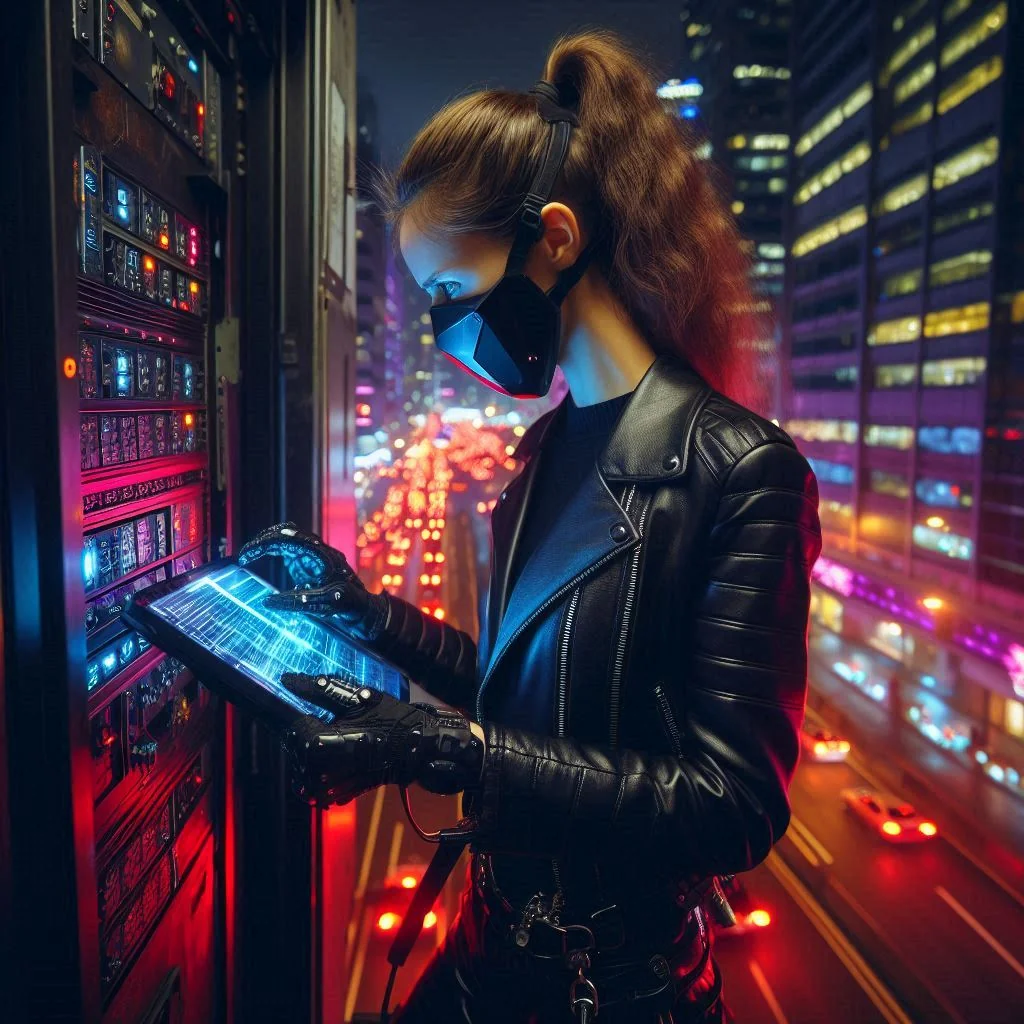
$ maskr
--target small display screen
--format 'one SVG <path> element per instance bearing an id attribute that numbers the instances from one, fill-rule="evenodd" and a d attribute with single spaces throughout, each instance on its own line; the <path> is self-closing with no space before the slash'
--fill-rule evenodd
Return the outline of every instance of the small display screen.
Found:
<path id="1" fill-rule="evenodd" d="M 288 672 L 336 675 L 404 700 L 402 675 L 396 670 L 366 654 L 337 631 L 303 614 L 271 610 L 263 607 L 263 599 L 277 590 L 245 569 L 231 564 L 215 568 L 146 604 L 160 618 L 291 707 L 330 720 L 331 714 L 295 696 L 280 684 L 281 675 Z"/>

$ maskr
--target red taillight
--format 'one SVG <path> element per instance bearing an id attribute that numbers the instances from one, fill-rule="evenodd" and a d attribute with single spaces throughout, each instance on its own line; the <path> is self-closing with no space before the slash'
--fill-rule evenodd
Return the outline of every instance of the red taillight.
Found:
<path id="1" fill-rule="evenodd" d="M 826 743 L 822 741 L 817 741 L 814 746 L 814 751 L 817 756 L 823 756 L 828 752 L 828 747 Z"/>
<path id="2" fill-rule="evenodd" d="M 771 921 L 771 916 L 765 909 L 758 909 L 751 912 L 748 916 L 748 922 L 752 925 L 758 927 L 765 927 L 769 925 Z"/>
<path id="3" fill-rule="evenodd" d="M 425 916 L 423 922 L 423 928 L 426 929 L 434 927 L 437 922 L 437 917 L 435 911 L 429 911 Z"/>
<path id="4" fill-rule="evenodd" d="M 918 824 L 918 829 L 921 834 L 931 838 L 937 834 L 937 826 L 933 823 L 929 821 L 925 821 Z"/>
<path id="5" fill-rule="evenodd" d="M 844 740 L 839 742 L 839 748 L 841 752 L 846 753 L 850 751 L 851 747 L 850 743 Z"/>
<path id="6" fill-rule="evenodd" d="M 401 881 L 401 885 L 403 888 L 410 889 L 415 888 L 417 884 L 417 879 L 413 876 L 407 875 L 402 877 Z"/>
<path id="7" fill-rule="evenodd" d="M 398 915 L 392 912 L 385 912 L 378 917 L 377 924 L 378 929 L 384 931 L 390 931 L 397 927 L 400 922 Z"/>
<path id="8" fill-rule="evenodd" d="M 881 825 L 882 832 L 887 835 L 895 837 L 901 834 L 902 828 L 896 821 L 888 820 Z"/>

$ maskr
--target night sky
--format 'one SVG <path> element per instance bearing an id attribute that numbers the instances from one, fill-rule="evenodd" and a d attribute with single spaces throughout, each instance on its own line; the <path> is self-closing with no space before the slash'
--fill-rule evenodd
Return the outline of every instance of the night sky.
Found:
<path id="1" fill-rule="evenodd" d="M 365 0 L 357 5 L 359 74 L 378 102 L 378 134 L 385 164 L 395 164 L 419 127 L 440 107 L 462 93 L 493 86 L 527 89 L 540 77 L 549 48 L 559 35 L 591 26 L 613 29 L 649 54 L 661 79 L 672 77 L 680 56 L 680 12 L 686 4 L 681 0 L 463 0 Z"/>

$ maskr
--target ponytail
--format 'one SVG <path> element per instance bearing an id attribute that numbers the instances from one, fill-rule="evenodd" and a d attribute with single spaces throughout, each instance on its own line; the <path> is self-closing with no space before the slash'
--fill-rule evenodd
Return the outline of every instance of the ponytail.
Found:
<path id="1" fill-rule="evenodd" d="M 732 217 L 682 121 L 662 110 L 654 78 L 639 57 L 611 32 L 591 31 L 558 39 L 549 55 L 543 77 L 557 86 L 562 104 L 577 109 L 580 122 L 554 195 L 574 209 L 586 230 L 602 229 L 602 244 L 593 261 L 654 351 L 682 356 L 714 388 L 760 413 L 767 410 L 765 370 L 772 347 L 770 330 L 754 306 L 747 279 L 748 264 Z M 535 96 L 503 90 L 489 90 L 468 95 L 443 108 L 416 136 L 395 176 L 383 176 L 375 192 L 393 226 L 415 201 L 418 223 L 451 232 L 483 232 L 511 238 L 519 208 L 541 160 L 549 129 L 538 116 Z"/>

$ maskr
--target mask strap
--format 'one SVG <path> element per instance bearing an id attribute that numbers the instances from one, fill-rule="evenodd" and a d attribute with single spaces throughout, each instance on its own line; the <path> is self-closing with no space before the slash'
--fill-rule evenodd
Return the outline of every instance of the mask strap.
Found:
<path id="1" fill-rule="evenodd" d="M 575 263 L 561 272 L 554 286 L 547 292 L 547 296 L 557 305 L 561 304 L 567 294 L 579 281 L 592 261 L 600 240 L 600 236 L 595 236 L 585 247 L 580 254 Z"/>

